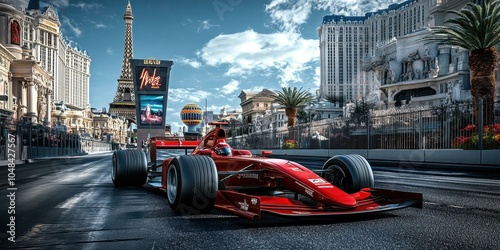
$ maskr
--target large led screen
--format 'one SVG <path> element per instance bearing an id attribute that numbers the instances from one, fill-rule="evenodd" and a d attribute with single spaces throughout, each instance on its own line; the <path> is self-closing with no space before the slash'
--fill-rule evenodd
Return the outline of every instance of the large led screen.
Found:
<path id="1" fill-rule="evenodd" d="M 146 126 L 150 125 L 151 126 L 162 126 L 163 124 L 164 116 L 163 111 L 164 113 L 164 95 L 141 94 L 139 95 L 140 115 L 140 125 Z"/>

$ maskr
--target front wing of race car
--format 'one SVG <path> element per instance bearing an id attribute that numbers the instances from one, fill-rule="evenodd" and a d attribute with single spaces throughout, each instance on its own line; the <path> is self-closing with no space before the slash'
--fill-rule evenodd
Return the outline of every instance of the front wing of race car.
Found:
<path id="1" fill-rule="evenodd" d="M 303 201 L 283 196 L 251 195 L 232 190 L 219 190 L 216 198 L 215 207 L 219 209 L 248 219 L 255 220 L 260 219 L 262 213 L 269 213 L 284 216 L 328 216 L 358 214 L 380 212 L 410 207 L 422 208 L 422 202 L 423 198 L 421 193 L 417 193 L 376 188 L 366 188 L 358 192 L 351 195 L 357 200 L 357 205 L 350 208 L 327 205 L 310 201 Z"/>

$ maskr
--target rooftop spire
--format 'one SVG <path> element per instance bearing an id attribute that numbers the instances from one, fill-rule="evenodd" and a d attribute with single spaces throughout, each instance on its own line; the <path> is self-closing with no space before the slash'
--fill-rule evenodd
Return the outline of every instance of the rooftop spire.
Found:
<path id="1" fill-rule="evenodd" d="M 130 1 L 128 1 L 128 2 L 124 16 L 125 24 L 126 25 L 125 36 L 124 51 L 122 64 L 122 68 L 121 72 L 120 79 L 127 79 L 131 80 L 132 78 L 132 73 L 131 68 L 130 61 L 133 57 L 133 49 L 132 28 L 133 16 Z"/>

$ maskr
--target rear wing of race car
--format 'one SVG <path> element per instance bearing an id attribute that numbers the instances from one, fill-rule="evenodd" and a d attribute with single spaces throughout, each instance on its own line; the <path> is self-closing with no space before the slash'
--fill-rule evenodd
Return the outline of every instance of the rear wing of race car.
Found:
<path id="1" fill-rule="evenodd" d="M 185 149 L 187 155 L 187 150 L 191 149 L 195 149 L 199 144 L 201 140 L 201 137 L 190 138 L 178 137 L 151 137 L 149 144 L 149 148 L 150 158 L 151 162 L 156 162 L 157 158 L 157 153 L 156 155 L 158 149 Z"/>

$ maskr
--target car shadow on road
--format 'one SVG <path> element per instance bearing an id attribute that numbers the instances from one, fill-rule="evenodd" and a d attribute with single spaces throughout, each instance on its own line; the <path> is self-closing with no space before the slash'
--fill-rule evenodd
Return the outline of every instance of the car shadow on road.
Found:
<path id="1" fill-rule="evenodd" d="M 210 224 L 218 222 L 223 223 L 230 223 L 236 226 L 251 228 L 266 227 L 273 227 L 277 226 L 281 227 L 286 226 L 309 225 L 334 224 L 353 223 L 363 221 L 370 221 L 396 217 L 397 215 L 387 212 L 364 214 L 337 215 L 333 216 L 282 216 L 264 212 L 259 220 L 251 220 L 239 217 L 235 215 L 214 209 L 207 214 L 195 215 L 186 215 L 171 213 L 180 218 L 190 220 L 191 224 L 197 221 L 201 224 Z M 143 186 L 143 188 L 154 194 L 167 198 L 165 192 L 151 187 Z M 166 201 L 165 202 L 165 209 L 170 209 Z M 227 227 L 223 227 L 216 230 L 222 230 L 227 229 Z"/>
<path id="2" fill-rule="evenodd" d="M 286 226 L 309 225 L 337 224 L 352 223 L 364 221 L 370 221 L 384 219 L 398 216 L 390 213 L 381 212 L 383 213 L 361 214 L 329 216 L 301 217 L 288 217 L 275 215 L 266 213 L 262 214 L 261 219 L 256 221 L 246 220 L 240 217 L 237 223 L 242 226 L 249 227 L 257 228 L 262 227 L 273 227 L 277 226 L 281 227 Z"/>

